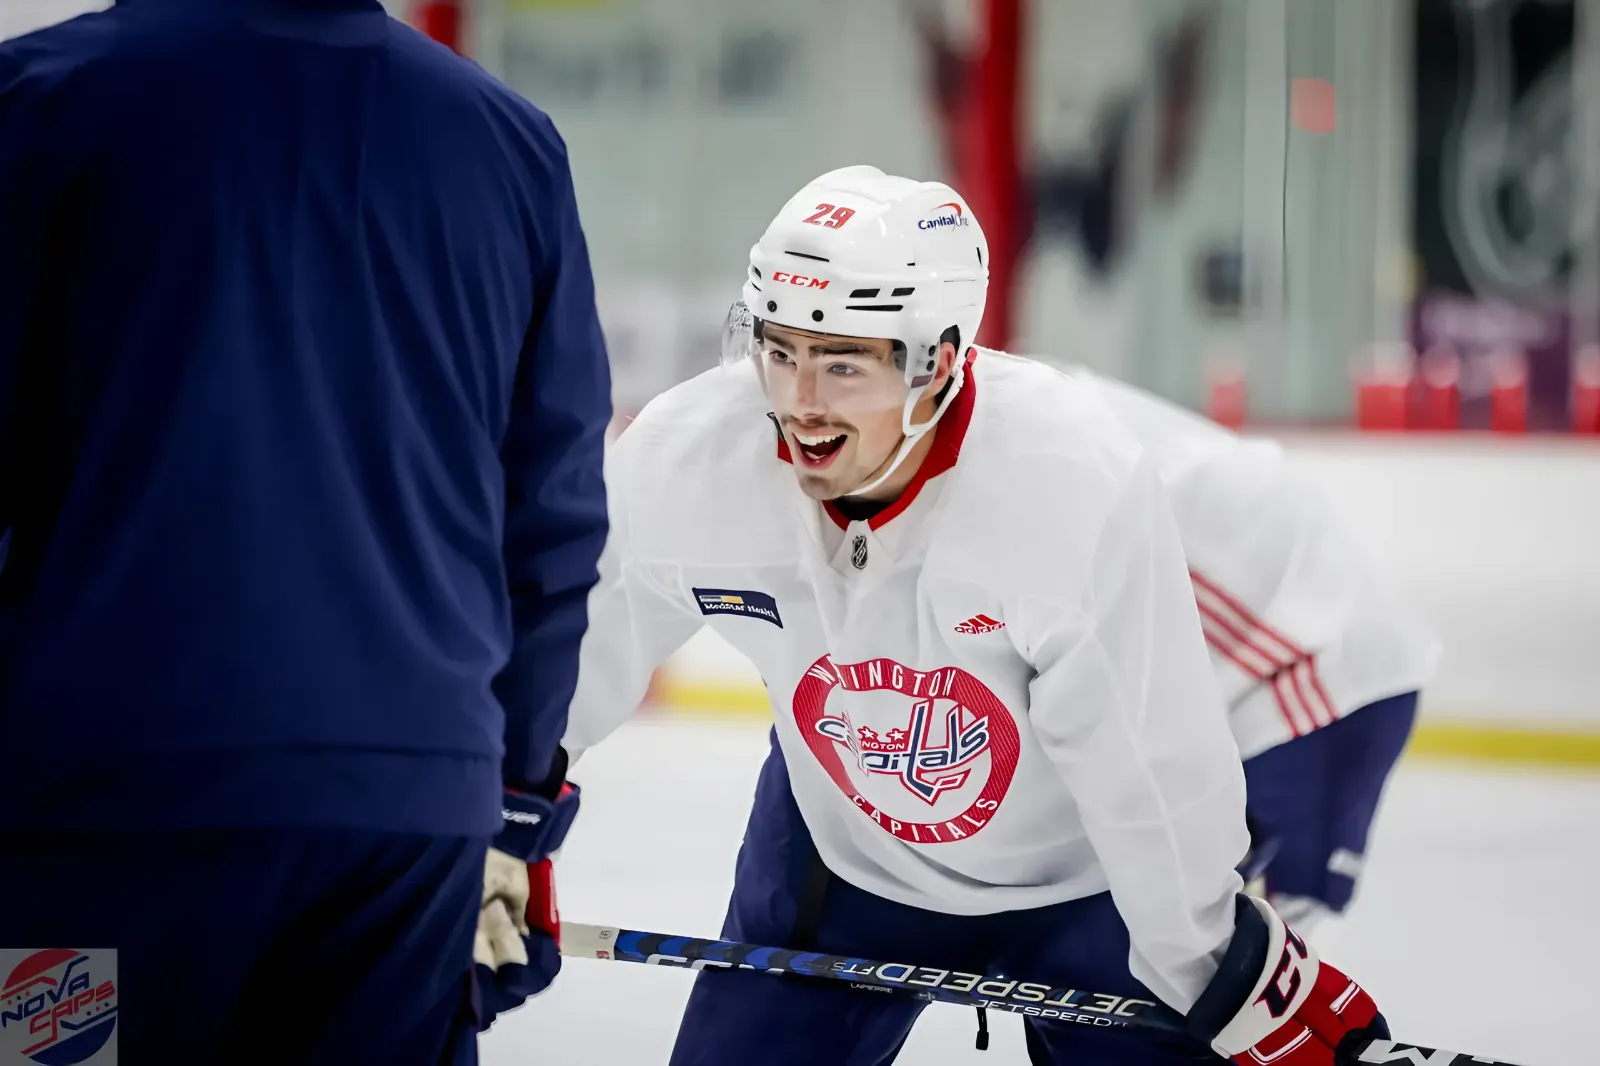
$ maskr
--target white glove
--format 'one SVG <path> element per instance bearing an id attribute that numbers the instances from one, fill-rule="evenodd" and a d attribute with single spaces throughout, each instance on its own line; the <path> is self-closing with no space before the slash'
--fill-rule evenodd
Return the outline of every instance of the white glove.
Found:
<path id="1" fill-rule="evenodd" d="M 531 934 L 526 919 L 530 890 L 526 863 L 494 848 L 487 851 L 483 894 L 473 952 L 474 961 L 496 970 L 509 963 L 528 965 L 529 958 L 522 937 Z"/>

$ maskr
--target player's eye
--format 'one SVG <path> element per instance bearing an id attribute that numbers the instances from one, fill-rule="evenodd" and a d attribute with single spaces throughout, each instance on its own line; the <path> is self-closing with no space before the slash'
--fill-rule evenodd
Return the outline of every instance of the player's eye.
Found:
<path id="1" fill-rule="evenodd" d="M 830 365 L 829 369 L 829 373 L 839 376 L 852 376 L 859 372 L 855 366 L 845 363 L 835 363 Z"/>
<path id="2" fill-rule="evenodd" d="M 769 357 L 772 362 L 786 365 L 791 364 L 792 361 L 787 353 L 778 349 L 770 349 L 768 353 Z"/>

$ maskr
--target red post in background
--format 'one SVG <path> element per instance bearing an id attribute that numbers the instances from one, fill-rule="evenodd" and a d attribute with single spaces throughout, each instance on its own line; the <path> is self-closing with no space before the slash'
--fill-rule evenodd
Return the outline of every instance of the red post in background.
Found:
<path id="1" fill-rule="evenodd" d="M 460 53 L 465 53 L 464 27 L 466 22 L 464 6 L 469 0 L 415 0 L 411 8 L 410 23 L 429 37 Z"/>
<path id="2" fill-rule="evenodd" d="M 1015 275 L 1022 244 L 1024 211 L 1021 172 L 1020 87 L 1022 80 L 1022 48 L 1023 0 L 975 0 L 981 5 L 978 37 L 965 97 L 955 118 L 955 183 L 984 228 L 989 248 L 989 297 L 979 336 L 967 341 L 1004 349 L 1012 337 Z"/>
<path id="3" fill-rule="evenodd" d="M 954 187 L 965 198 L 984 229 L 989 248 L 989 286 L 985 315 L 977 337 L 963 340 L 1005 349 L 1012 335 L 1016 269 L 1025 240 L 1025 228 L 1030 209 L 1022 176 L 1020 101 L 1024 0 L 966 0 L 971 18 L 971 39 L 964 39 L 947 7 L 920 6 L 915 21 L 928 56 L 932 94 L 943 136 L 947 172 Z"/>

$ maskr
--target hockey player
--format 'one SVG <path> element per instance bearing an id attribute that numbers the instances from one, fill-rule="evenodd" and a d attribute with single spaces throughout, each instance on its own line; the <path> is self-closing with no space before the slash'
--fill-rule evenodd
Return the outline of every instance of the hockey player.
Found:
<path id="1" fill-rule="evenodd" d="M 0 948 L 66 948 L 74 976 L 121 989 L 115 1028 L 124 1062 L 474 1062 L 479 1008 L 543 988 L 558 961 L 549 932 L 548 855 L 577 805 L 557 753 L 607 522 L 602 474 L 610 381 L 565 149 L 548 118 L 472 64 L 387 16 L 377 0 L 121 0 L 115 7 L 0 45 L 0 531 L 9 541 L 0 601 Z M 0 1047 L 42 1056 L 40 1018 L 20 1005 L 54 976 L 5 966 Z"/>
<path id="2" fill-rule="evenodd" d="M 1291 469 L 1280 447 L 1271 441 L 1247 439 L 1130 385 L 1074 368 L 1063 368 L 1100 396 L 1153 460 L 1171 497 L 1207 643 L 1244 766 L 1253 843 L 1245 876 L 1260 876 L 1275 911 L 1304 935 L 1352 901 L 1381 792 L 1413 728 L 1420 688 L 1433 676 L 1439 644 L 1425 623 L 1391 591 L 1319 492 Z"/>
<path id="3" fill-rule="evenodd" d="M 1246 898 L 1236 866 L 1247 850 L 1243 774 L 1209 664 L 1179 537 L 1156 466 L 1092 391 L 1039 364 L 972 347 L 987 293 L 986 242 L 964 200 L 950 188 L 854 167 L 825 174 L 791 198 L 752 249 L 742 300 L 729 315 L 724 366 L 658 396 L 620 438 L 608 461 L 613 530 L 594 595 L 566 747 L 580 751 L 598 742 L 637 706 L 653 667 L 707 623 L 758 665 L 772 699 L 783 760 L 770 759 L 759 782 L 723 936 L 1160 998 L 1187 1017 L 1190 1037 L 1166 1041 L 1112 1027 L 1027 1023 L 1032 1060 L 1086 1066 L 1178 1064 L 1220 1055 L 1287 1066 L 1329 1066 L 1340 1044 L 1387 1029 L 1369 996 L 1295 935 L 1266 903 Z M 899 1050 L 922 1003 L 735 972 L 700 974 L 684 1013 L 673 1063 L 887 1063 Z"/>

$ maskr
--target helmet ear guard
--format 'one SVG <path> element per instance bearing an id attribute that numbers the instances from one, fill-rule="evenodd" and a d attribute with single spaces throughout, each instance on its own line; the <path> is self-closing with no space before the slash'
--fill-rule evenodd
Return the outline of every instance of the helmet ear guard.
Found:
<path id="1" fill-rule="evenodd" d="M 938 354 L 942 346 L 948 342 L 955 350 L 957 362 L 961 356 L 961 331 L 959 325 L 951 325 L 944 330 L 939 339 L 938 344 L 930 346 L 927 350 L 926 358 L 920 372 L 916 374 L 910 383 L 912 388 L 925 387 L 936 374 Z M 903 347 L 899 349 L 901 360 L 905 359 Z M 900 366 L 905 369 L 903 361 Z"/>

